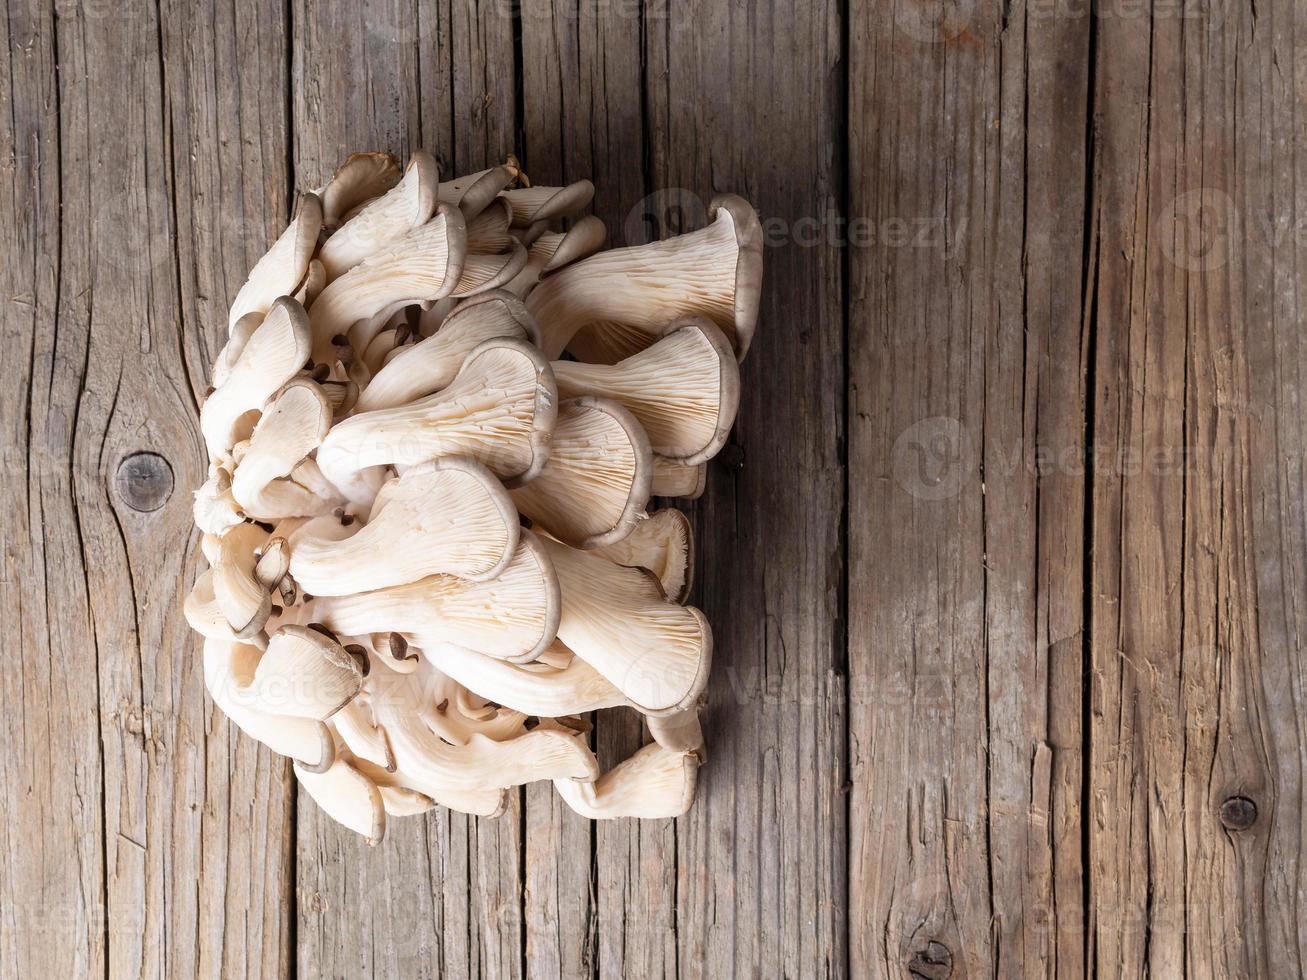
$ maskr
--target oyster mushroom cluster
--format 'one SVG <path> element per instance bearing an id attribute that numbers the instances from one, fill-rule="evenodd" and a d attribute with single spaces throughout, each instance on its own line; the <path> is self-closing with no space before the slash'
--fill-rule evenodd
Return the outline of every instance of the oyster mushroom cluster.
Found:
<path id="1" fill-rule="evenodd" d="M 761 233 L 753 208 L 735 196 L 718 197 L 701 230 L 642 246 L 601 251 L 606 229 L 595 217 L 579 217 L 594 193 L 588 180 L 563 188 L 530 186 L 515 162 L 442 183 L 432 156 L 418 151 L 402 171 L 387 153 L 356 153 L 317 192 L 303 196 L 292 223 L 252 270 L 230 308 L 228 341 L 216 359 L 200 425 L 211 465 L 193 509 L 208 563 L 184 605 L 189 624 L 203 636 L 204 677 L 213 700 L 244 732 L 293 760 L 296 777 L 327 814 L 375 842 L 383 836 L 387 817 L 419 813 L 437 804 L 480 816 L 501 812 L 509 787 L 550 779 L 569 806 L 589 818 L 675 816 L 689 807 L 704 750 L 697 707 L 710 668 L 711 632 L 702 612 L 685 604 L 693 566 L 691 525 L 675 508 L 649 509 L 654 497 L 695 497 L 704 489 L 705 463 L 722 447 L 736 415 L 741 360 L 755 330 L 761 279 Z M 586 713 L 613 707 L 642 713 L 654 741 L 609 771 L 601 772 L 587 739 Z"/>

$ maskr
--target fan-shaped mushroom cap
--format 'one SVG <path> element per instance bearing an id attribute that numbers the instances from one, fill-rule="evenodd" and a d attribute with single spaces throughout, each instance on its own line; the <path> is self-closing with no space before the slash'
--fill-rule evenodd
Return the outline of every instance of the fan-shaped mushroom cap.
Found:
<path id="1" fill-rule="evenodd" d="M 467 257 L 459 280 L 451 295 L 459 299 L 506 286 L 513 281 L 527 265 L 527 250 L 519 243 L 513 242 L 509 251 L 499 254 L 472 254 Z"/>
<path id="2" fill-rule="evenodd" d="M 384 486 L 375 503 L 368 523 L 349 537 L 336 541 L 296 534 L 289 569 L 299 585 L 314 596 L 342 595 L 408 584 L 431 575 L 446 574 L 472 580 L 486 580 L 500 573 L 517 550 L 520 526 L 516 509 L 504 488 L 485 467 L 467 458 L 451 457 L 415 466 Z"/>
<path id="3" fill-rule="evenodd" d="M 220 535 L 244 520 L 245 516 L 239 508 L 231 491 L 231 479 L 227 471 L 220 467 L 215 467 L 209 479 L 194 492 L 193 514 L 196 524 L 205 534 Z"/>
<path id="4" fill-rule="evenodd" d="M 514 182 L 521 174 L 516 159 L 510 156 L 505 164 L 440 183 L 438 194 L 440 201 L 458 206 L 469 221 L 488 207 L 498 194 Z"/>
<path id="5" fill-rule="evenodd" d="M 439 670 L 465 687 L 514 711 L 542 717 L 555 717 L 577 714 L 627 704 L 624 695 L 597 670 L 579 657 L 573 657 L 566 667 L 558 668 L 543 663 L 517 664 L 507 662 L 434 638 L 418 638 L 423 656 Z"/>
<path id="6" fill-rule="evenodd" d="M 337 278 L 381 249 L 426 223 L 435 211 L 438 180 L 437 164 L 430 154 L 420 150 L 413 154 L 401 181 L 387 192 L 364 206 L 327 239 L 317 254 L 329 280 Z"/>
<path id="7" fill-rule="evenodd" d="M 618 540 L 628 535 L 649 500 L 652 463 L 647 437 L 634 416 L 615 401 L 585 397 L 561 403 L 547 463 L 536 477 L 511 492 L 518 510 L 561 540 L 583 549 Z"/>
<path id="8" fill-rule="evenodd" d="M 310 261 L 304 278 L 293 295 L 296 301 L 307 308 L 316 298 L 326 284 L 327 278 L 325 269 L 320 261 L 315 258 Z"/>
<path id="9" fill-rule="evenodd" d="M 324 773 L 314 773 L 296 764 L 294 768 L 297 779 L 321 809 L 333 819 L 364 837 L 371 846 L 379 843 L 385 834 L 386 814 L 381 793 L 375 783 L 350 763 L 338 758 Z"/>
<path id="10" fill-rule="evenodd" d="M 263 312 L 249 312 L 230 326 L 228 340 L 215 359 L 212 371 L 211 382 L 214 389 L 220 388 L 226 380 L 248 341 L 265 317 Z"/>
<path id="11" fill-rule="evenodd" d="M 212 570 L 205 570 L 198 575 L 192 589 L 183 603 L 183 611 L 189 626 L 202 636 L 227 641 L 242 642 L 258 647 L 266 646 L 266 640 L 260 632 L 243 641 L 236 635 L 218 603 L 214 591 Z"/>
<path id="12" fill-rule="evenodd" d="M 267 399 L 300 371 L 309 354 L 309 330 L 308 319 L 302 307 L 288 296 L 277 299 L 259 326 L 250 337 L 224 383 L 205 401 L 200 414 L 201 427 L 211 458 L 224 458 L 236 441 L 237 423 L 245 413 L 262 409 Z"/>
<path id="13" fill-rule="evenodd" d="M 287 625 L 279 628 L 269 639 L 267 648 L 257 665 L 249 689 L 256 707 L 274 714 L 326 720 L 357 695 L 362 688 L 363 676 L 358 663 L 332 638 L 315 629 L 294 625 Z"/>
<path id="14" fill-rule="evenodd" d="M 559 361 L 552 364 L 561 398 L 588 395 L 612 398 L 626 406 L 645 428 L 654 453 L 688 464 L 706 461 L 720 451 L 734 421 L 739 401 L 739 367 L 724 337 L 709 320 L 701 317 L 686 317 L 673 322 L 658 343 L 612 366 Z"/>
<path id="15" fill-rule="evenodd" d="M 213 591 L 218 605 L 238 639 L 245 639 L 262 630 L 271 610 L 271 594 L 256 578 L 257 551 L 268 541 L 268 532 L 255 524 L 242 523 L 228 530 L 218 541 L 217 561 L 213 567 Z"/>
<path id="16" fill-rule="evenodd" d="M 469 254 L 496 254 L 506 252 L 520 242 L 510 234 L 510 225 L 512 218 L 512 209 L 509 200 L 502 195 L 497 197 L 482 211 L 474 218 L 467 220 L 467 238 Z"/>
<path id="17" fill-rule="evenodd" d="M 592 783 L 556 780 L 554 784 L 563 800 L 577 813 L 589 819 L 636 818 L 669 818 L 684 815 L 692 802 L 697 778 L 698 760 L 694 754 L 671 751 L 656 743 L 651 743 Z"/>
<path id="18" fill-rule="evenodd" d="M 691 465 L 668 459 L 655 453 L 653 459 L 652 495 L 658 497 L 672 497 L 693 500 L 701 496 L 706 488 L 707 470 L 706 462 Z"/>
<path id="19" fill-rule="evenodd" d="M 248 448 L 237 466 L 232 479 L 232 494 L 245 513 L 260 519 L 265 517 L 256 505 L 263 490 L 272 481 L 286 476 L 319 445 L 330 429 L 332 418 L 331 408 L 322 389 L 309 379 L 301 377 L 290 380 L 273 398 L 254 428 Z"/>
<path id="20" fill-rule="evenodd" d="M 266 313 L 278 298 L 293 293 L 305 278 L 322 225 L 323 215 L 321 201 L 316 195 L 308 194 L 301 198 L 295 218 L 266 254 L 257 262 L 234 300 L 229 312 L 229 329 L 250 312 Z"/>
<path id="21" fill-rule="evenodd" d="M 410 465 L 450 455 L 466 455 L 483 463 L 509 486 L 531 478 L 544 466 L 557 412 L 556 390 L 551 369 L 536 349 L 520 341 L 497 339 L 480 344 L 466 359 L 453 382 L 443 390 L 411 403 L 356 415 L 336 425 L 317 452 L 316 460 L 324 475 L 356 501 L 370 499 L 367 489 L 358 485 L 362 470 L 383 465 Z"/>
<path id="22" fill-rule="evenodd" d="M 400 180 L 401 170 L 392 155 L 381 152 L 352 153 L 335 172 L 330 180 L 317 191 L 322 203 L 323 223 L 329 229 L 334 229 L 348 212 L 371 199 L 384 194 Z"/>
<path id="23" fill-rule="evenodd" d="M 595 188 L 590 180 L 581 180 L 564 187 L 535 186 L 512 189 L 500 194 L 510 202 L 512 209 L 512 223 L 515 227 L 526 228 L 540 221 L 547 221 L 577 213 L 585 209 L 593 199 Z"/>
<path id="24" fill-rule="evenodd" d="M 476 583 L 448 575 L 435 575 L 407 584 L 353 595 L 316 597 L 312 604 L 315 617 L 339 634 L 352 636 L 388 632 L 430 635 L 503 659 L 522 663 L 533 659 L 552 642 L 557 633 L 560 611 L 558 580 L 538 539 L 524 529 L 512 559 L 495 579 Z"/>
<path id="25" fill-rule="evenodd" d="M 261 655 L 257 648 L 237 642 L 208 637 L 204 645 L 204 670 L 206 687 L 212 699 L 224 714 L 243 731 L 279 754 L 290 757 L 311 771 L 325 771 L 335 759 L 335 742 L 329 729 L 323 722 L 306 718 L 274 715 L 255 708 L 247 690 Z"/>
<path id="26" fill-rule="evenodd" d="M 543 231 L 529 243 L 526 265 L 507 288 L 518 296 L 527 296 L 542 277 L 589 256 L 602 248 L 607 236 L 606 228 L 601 220 L 593 216 L 587 216 L 581 219 L 566 232 L 558 233 Z"/>
<path id="27" fill-rule="evenodd" d="M 648 571 L 620 566 L 590 552 L 580 551 L 548 539 L 542 539 L 557 574 L 564 603 L 557 636 L 581 658 L 589 662 L 625 694 L 629 701 L 645 714 L 669 714 L 692 705 L 706 684 L 711 657 L 711 631 L 701 611 L 666 601 L 658 580 Z"/>
<path id="28" fill-rule="evenodd" d="M 496 812 L 500 801 L 492 791 L 540 779 L 563 778 L 589 780 L 597 776 L 597 763 L 584 741 L 558 729 L 525 731 L 523 715 L 509 715 L 491 707 L 480 720 L 465 715 L 450 687 L 430 665 L 423 665 L 415 675 L 399 675 L 374 670 L 360 703 L 376 728 L 383 730 L 393 750 L 396 766 L 393 774 L 375 766 L 359 766 L 381 784 L 407 787 L 456 808 L 475 813 Z"/>
<path id="29" fill-rule="evenodd" d="M 344 705 L 332 718 L 332 724 L 337 734 L 351 754 L 393 773 L 397 768 L 397 763 L 385 731 L 374 724 L 369 712 L 356 698 Z"/>
<path id="30" fill-rule="evenodd" d="M 679 753 L 696 753 L 703 759 L 704 740 L 697 707 L 690 707 L 672 715 L 664 716 L 650 716 L 645 719 L 651 734 L 659 745 L 666 749 Z"/>
<path id="31" fill-rule="evenodd" d="M 657 337 L 666 323 L 679 316 L 702 315 L 711 318 L 732 344 L 737 357 L 743 359 L 755 328 L 761 285 L 762 237 L 756 214 L 746 202 L 732 195 L 721 195 L 709 207 L 710 224 L 702 230 L 653 243 L 601 252 L 548 277 L 529 295 L 528 304 L 541 326 L 545 354 L 556 359 L 584 325 L 613 322 L 626 329 L 623 335 L 610 337 L 607 328 L 589 330 L 586 345 L 569 347 L 583 360 L 610 363 L 646 347 Z"/>
<path id="32" fill-rule="evenodd" d="M 539 334 L 534 321 L 518 297 L 501 290 L 495 290 L 463 301 L 445 318 L 436 332 L 413 346 L 400 351 L 381 368 L 360 395 L 356 407 L 359 412 L 368 412 L 404 404 L 447 387 L 454 379 L 469 353 L 486 341 L 503 338 L 536 342 Z"/>
<path id="33" fill-rule="evenodd" d="M 411 303 L 440 299 L 457 286 L 465 257 L 465 230 L 461 213 L 448 206 L 439 206 L 431 220 L 377 250 L 347 272 L 327 284 L 310 310 L 314 364 L 335 365 L 337 338 L 346 336 L 355 351 L 362 352 L 380 325 L 372 320 L 377 314 Z"/>
<path id="34" fill-rule="evenodd" d="M 629 535 L 619 541 L 595 548 L 597 553 L 620 565 L 649 569 L 659 580 L 666 596 L 672 602 L 683 603 L 689 594 L 693 579 L 693 531 L 686 514 L 674 508 L 664 508 L 637 522 Z"/>

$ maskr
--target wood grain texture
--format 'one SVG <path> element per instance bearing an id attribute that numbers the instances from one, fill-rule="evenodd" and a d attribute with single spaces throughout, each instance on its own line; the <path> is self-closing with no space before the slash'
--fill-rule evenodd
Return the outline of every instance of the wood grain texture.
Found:
<path id="1" fill-rule="evenodd" d="M 888 24 L 875 4 L 855 4 L 851 37 L 850 213 L 865 221 L 864 246 L 851 252 L 849 470 L 867 489 L 849 495 L 851 721 L 850 968 L 858 976 L 1075 976 L 1083 973 L 1080 797 L 1085 370 L 1081 296 L 1090 26 L 1087 15 L 1029 16 L 1023 4 L 980 4 L 968 18 L 903 6 Z"/>
<path id="2" fill-rule="evenodd" d="M 1307 411 L 1305 116 L 1307 11 L 1290 0 L 1172 4 L 1010 2 L 753 4 L 730 0 L 295 0 L 285 5 L 238 0 L 11 0 L 0 23 L 0 449 L 0 621 L 19 627 L 0 681 L 0 785 L 7 820 L 0 871 L 0 976 L 409 977 L 1297 977 L 1307 971 L 1306 739 Z M 444 812 L 395 821 L 375 849 L 325 818 L 279 759 L 238 733 L 210 703 L 179 602 L 196 571 L 189 493 L 204 475 L 196 415 L 232 295 L 294 208 L 352 150 L 433 151 L 446 177 L 518 155 L 536 184 L 590 178 L 613 245 L 698 227 L 713 193 L 738 192 L 759 207 L 767 237 L 765 298 L 735 432 L 691 512 L 699 544 L 694 600 L 713 622 L 717 650 L 704 716 L 709 755 L 693 810 L 675 822 L 582 821 L 544 784 L 517 791 L 495 821 Z M 595 719 L 594 746 L 607 767 L 649 740 L 636 715 L 610 711 Z"/>
<path id="3" fill-rule="evenodd" d="M 1302 704 L 1304 667 L 1300 599 L 1304 555 L 1301 454 L 1304 338 L 1299 307 L 1301 209 L 1293 190 L 1301 180 L 1300 123 L 1280 110 L 1292 86 L 1276 63 L 1300 64 L 1285 44 L 1304 12 L 1295 4 L 1215 5 L 1194 18 L 1154 17 L 1147 32 L 1104 20 L 1097 69 L 1094 291 L 1099 312 L 1094 437 L 1105 453 L 1093 472 L 1091 866 L 1094 882 L 1089 955 L 1098 975 L 1296 976 L 1303 975 Z M 1257 808 L 1241 820 L 1222 819 L 1223 803 L 1241 796 Z"/>

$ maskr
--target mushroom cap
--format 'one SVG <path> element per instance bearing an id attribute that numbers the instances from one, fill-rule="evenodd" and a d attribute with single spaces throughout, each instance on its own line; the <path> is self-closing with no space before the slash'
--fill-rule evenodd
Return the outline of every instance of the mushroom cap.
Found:
<path id="1" fill-rule="evenodd" d="M 652 495 L 659 497 L 679 498 L 694 500 L 701 496 L 706 488 L 707 472 L 707 465 L 704 461 L 697 464 L 687 464 L 655 454 L 653 460 Z"/>
<path id="2" fill-rule="evenodd" d="M 321 199 L 324 225 L 330 229 L 337 226 L 345 214 L 371 199 L 386 193 L 401 177 L 400 169 L 392 154 L 381 152 L 358 152 L 350 155 L 335 172 L 329 181 L 317 192 Z"/>
<path id="3" fill-rule="evenodd" d="M 658 578 L 666 597 L 673 602 L 684 603 L 693 584 L 694 542 L 692 526 L 684 513 L 674 508 L 662 508 L 639 521 L 628 536 L 619 541 L 596 548 L 597 553 L 620 565 L 647 569 Z"/>
<path id="4" fill-rule="evenodd" d="M 617 350 L 624 356 L 653 342 L 667 322 L 679 316 L 698 315 L 708 317 L 727 335 L 739 357 L 751 338 L 758 302 L 756 292 L 760 286 L 761 232 L 755 215 L 737 198 L 726 196 L 716 199 L 711 222 L 703 229 L 649 244 L 609 250 L 591 256 L 545 278 L 528 296 L 528 306 L 541 325 L 544 352 L 556 359 L 566 347 L 591 362 L 610 359 L 601 355 Z M 587 326 L 589 337 L 585 351 L 573 345 L 578 333 Z M 606 335 L 612 331 L 620 332 L 615 343 Z M 737 296 L 739 288 L 753 291 L 751 295 Z"/>
<path id="5" fill-rule="evenodd" d="M 652 742 L 592 783 L 555 780 L 555 786 L 563 800 L 580 815 L 589 819 L 609 819 L 627 817 L 650 819 L 675 817 L 686 813 L 693 799 L 699 762 L 695 754 L 672 751 Z"/>
<path id="6" fill-rule="evenodd" d="M 476 581 L 494 578 L 506 567 L 516 550 L 520 535 L 519 516 L 507 491 L 487 468 L 465 457 L 450 457 L 410 467 L 403 475 L 388 482 L 377 495 L 368 524 L 346 538 L 335 539 L 296 534 L 289 569 L 300 586 L 315 596 L 341 595 L 403 585 L 439 573 Z"/>
<path id="7" fill-rule="evenodd" d="M 467 231 L 468 249 L 470 254 L 496 254 L 510 250 L 513 246 L 521 243 L 510 234 L 510 225 L 512 218 L 512 208 L 508 199 L 501 195 L 494 199 L 483 211 L 467 221 Z"/>
<path id="8" fill-rule="evenodd" d="M 343 759 L 338 758 L 325 772 L 315 773 L 297 764 L 294 767 L 296 777 L 315 802 L 328 816 L 364 837 L 370 846 L 378 844 L 385 835 L 386 813 L 381 793 L 377 785 L 356 767 Z"/>
<path id="9" fill-rule="evenodd" d="M 612 398 L 627 407 L 646 430 L 653 452 L 686 464 L 702 463 L 716 454 L 725 443 L 738 410 L 740 386 L 738 364 L 727 341 L 713 323 L 702 316 L 675 319 L 655 344 L 615 365 L 590 365 L 572 361 L 555 361 L 553 367 L 561 398 L 590 395 Z"/>
<path id="10" fill-rule="evenodd" d="M 323 772 L 334 762 L 336 754 L 335 742 L 328 727 L 321 721 L 305 718 L 269 714 L 254 707 L 247 690 L 261 653 L 257 648 L 232 641 L 209 637 L 204 643 L 204 670 L 206 687 L 214 702 L 230 720 L 246 733 L 279 754 L 293 759 L 310 771 Z"/>
<path id="11" fill-rule="evenodd" d="M 315 194 L 301 196 L 294 219 L 265 255 L 255 264 L 233 302 L 229 312 L 229 327 L 233 326 L 244 316 L 252 312 L 266 313 L 277 298 L 292 294 L 305 278 L 322 227 L 323 213 L 321 201 Z"/>
<path id="12" fill-rule="evenodd" d="M 308 378 L 300 377 L 291 380 L 273 397 L 254 428 L 249 446 L 232 476 L 232 495 L 245 512 L 256 517 L 264 517 L 255 505 L 267 484 L 288 474 L 319 445 L 330 429 L 332 418 L 332 409 L 323 390 Z"/>
<path id="13" fill-rule="evenodd" d="M 503 192 L 500 196 L 507 199 L 511 205 L 513 226 L 527 228 L 540 221 L 548 221 L 585 210 L 593 198 L 595 191 L 593 183 L 588 180 L 580 180 L 563 187 L 535 186 L 511 189 Z"/>
<path id="14" fill-rule="evenodd" d="M 354 636 L 386 632 L 435 636 L 494 657 L 519 663 L 531 661 L 552 643 L 558 631 L 561 607 L 558 579 L 547 553 L 533 533 L 522 529 L 513 558 L 496 578 L 478 583 L 448 575 L 434 575 L 408 584 L 351 595 L 315 597 L 312 614 L 339 634 Z"/>
<path id="15" fill-rule="evenodd" d="M 363 677 L 358 664 L 334 639 L 317 630 L 297 625 L 287 625 L 279 628 L 272 636 L 255 670 L 250 689 L 260 708 L 274 714 L 326 720 L 357 695 L 362 688 Z"/>
<path id="16" fill-rule="evenodd" d="M 268 540 L 268 532 L 256 524 L 242 523 L 230 529 L 219 539 L 217 561 L 212 568 L 214 597 L 219 608 L 231 627 L 235 638 L 246 639 L 261 631 L 271 612 L 271 596 L 269 590 L 260 583 L 255 574 L 257 559 L 256 553 Z"/>
<path id="17" fill-rule="evenodd" d="M 426 223 L 433 215 L 437 201 L 438 170 L 436 162 L 429 153 L 419 150 L 413 154 L 401 180 L 384 194 L 366 204 L 335 231 L 319 248 L 318 257 L 329 280 L 337 278 L 382 248 Z"/>
<path id="18" fill-rule="evenodd" d="M 561 402 L 551 444 L 549 460 L 535 477 L 510 492 L 520 512 L 550 532 L 554 537 L 580 548 L 590 548 L 620 540 L 630 533 L 650 498 L 652 458 L 646 433 L 632 414 L 614 400 L 584 397 Z"/>
<path id="19" fill-rule="evenodd" d="M 499 193 L 515 181 L 520 173 L 515 160 L 510 157 L 508 163 L 441 183 L 439 190 L 440 201 L 457 205 L 468 220 L 473 219 L 491 203 Z"/>
<path id="20" fill-rule="evenodd" d="M 461 301 L 443 320 L 436 332 L 413 346 L 402 349 L 379 370 L 359 396 L 357 411 L 365 412 L 398 406 L 447 387 L 454 379 L 469 354 L 484 342 L 500 338 L 524 340 L 534 344 L 538 337 L 538 328 L 523 303 L 515 296 L 502 290 L 495 290 Z"/>
<path id="21" fill-rule="evenodd" d="M 730 215 L 736 236 L 738 251 L 734 297 L 734 316 L 730 335 L 738 360 L 742 362 L 747 354 L 755 332 L 760 304 L 763 272 L 763 234 L 757 214 L 753 207 L 741 197 L 731 194 L 719 194 L 711 200 L 708 213 L 709 221 L 717 222 L 722 214 Z"/>
<path id="22" fill-rule="evenodd" d="M 632 704 L 645 714 L 671 714 L 694 704 L 706 684 L 711 658 L 711 631 L 703 614 L 695 608 L 668 603 L 656 578 L 647 571 L 617 565 L 592 552 L 580 551 L 546 538 L 544 544 L 559 579 L 563 604 L 557 636 L 579 657 L 587 661 L 621 690 Z"/>
<path id="23" fill-rule="evenodd" d="M 500 254 L 472 254 L 467 257 L 460 279 L 451 295 L 462 298 L 506 286 L 512 282 L 526 266 L 528 258 L 527 251 L 521 244 L 514 241 L 507 252 Z"/>
<path id="24" fill-rule="evenodd" d="M 466 253 L 465 229 L 461 213 L 447 205 L 438 205 L 433 218 L 379 249 L 327 285 L 310 308 L 314 363 L 333 365 L 333 339 L 345 335 L 355 351 L 363 351 L 380 325 L 372 322 L 377 314 L 406 304 L 439 299 L 453 291 L 461 276 Z M 361 333 L 357 326 L 368 328 Z"/>
<path id="25" fill-rule="evenodd" d="M 528 715 L 551 717 L 578 714 L 626 704 L 625 695 L 589 664 L 577 656 L 564 668 L 552 667 L 544 663 L 515 664 L 434 638 L 421 638 L 422 655 L 439 670 L 465 687 L 510 709 Z"/>
<path id="26" fill-rule="evenodd" d="M 301 369 L 309 355 L 309 322 L 303 308 L 289 296 L 282 296 L 275 301 L 259 326 L 250 337 L 224 383 L 205 402 L 200 412 L 201 431 L 212 459 L 225 458 L 237 440 L 237 424 L 244 414 L 263 409 L 264 403 Z"/>
<path id="27" fill-rule="evenodd" d="M 337 424 L 319 448 L 315 459 L 326 477 L 357 501 L 366 490 L 356 486 L 359 474 L 369 468 L 386 465 L 410 465 L 449 455 L 466 455 L 483 463 L 509 487 L 535 477 L 548 459 L 549 441 L 557 415 L 556 388 L 552 371 L 537 349 L 523 342 L 506 338 L 483 342 L 468 355 L 453 382 L 443 390 L 408 404 L 359 414 Z"/>

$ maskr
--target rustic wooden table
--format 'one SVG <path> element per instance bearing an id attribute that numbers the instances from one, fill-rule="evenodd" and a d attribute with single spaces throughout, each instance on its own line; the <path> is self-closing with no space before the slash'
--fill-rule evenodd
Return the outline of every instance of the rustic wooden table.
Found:
<path id="1" fill-rule="evenodd" d="M 0 976 L 653 977 L 1302 977 L 1307 959 L 1307 492 L 1307 109 L 1307 6 L 1292 0 L 1098 0 L 987 0 L 752 3 L 747 0 L 289 1 L 7 0 L 0 47 L 0 346 L 5 648 L 0 713 Z M 693 512 L 700 543 L 696 600 L 716 626 L 717 652 L 706 723 L 711 756 L 694 810 L 676 822 L 588 824 L 565 809 L 548 786 L 527 788 L 498 821 L 439 813 L 393 824 L 383 845 L 370 849 L 296 794 L 285 763 L 236 733 L 207 700 L 179 601 L 196 569 L 188 497 L 203 475 L 196 409 L 235 288 L 306 189 L 355 148 L 432 149 L 449 175 L 517 154 L 537 183 L 592 176 L 597 210 L 618 242 L 695 223 L 709 195 L 730 189 L 756 202 L 768 228 L 766 296 L 736 432 Z M 611 763 L 640 742 L 635 721 L 603 720 L 596 745 Z"/>

